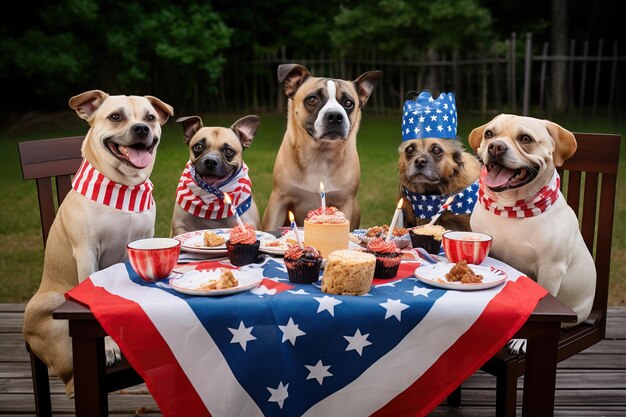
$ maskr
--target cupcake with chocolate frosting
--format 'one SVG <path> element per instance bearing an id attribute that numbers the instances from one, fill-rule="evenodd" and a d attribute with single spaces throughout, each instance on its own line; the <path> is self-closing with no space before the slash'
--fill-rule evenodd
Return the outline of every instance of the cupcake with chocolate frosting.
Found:
<path id="1" fill-rule="evenodd" d="M 291 244 L 285 253 L 284 260 L 290 282 L 302 284 L 310 284 L 318 281 L 322 258 L 319 251 L 311 246 L 307 246 L 303 248 L 296 244 Z"/>
<path id="2" fill-rule="evenodd" d="M 225 243 L 230 263 L 236 266 L 241 266 L 257 262 L 258 258 L 258 253 L 260 242 L 257 238 L 254 228 L 249 224 L 245 224 L 243 228 L 239 226 L 235 227 L 230 230 L 229 239 Z"/>
<path id="3" fill-rule="evenodd" d="M 393 241 L 386 242 L 383 238 L 374 238 L 369 241 L 367 247 L 367 252 L 375 255 L 376 261 L 374 277 L 379 278 L 392 278 L 396 276 L 402 257 L 402 253 Z"/>

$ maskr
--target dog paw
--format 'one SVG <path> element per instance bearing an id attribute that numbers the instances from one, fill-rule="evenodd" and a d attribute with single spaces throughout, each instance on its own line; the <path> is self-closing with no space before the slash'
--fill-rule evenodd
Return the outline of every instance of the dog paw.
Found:
<path id="1" fill-rule="evenodd" d="M 117 362 L 121 361 L 121 351 L 119 347 L 115 341 L 109 336 L 104 338 L 105 345 L 106 365 L 111 366 Z"/>
<path id="2" fill-rule="evenodd" d="M 527 339 L 511 339 L 507 344 L 507 351 L 512 354 L 517 355 L 521 355 L 526 353 L 526 349 Z"/>

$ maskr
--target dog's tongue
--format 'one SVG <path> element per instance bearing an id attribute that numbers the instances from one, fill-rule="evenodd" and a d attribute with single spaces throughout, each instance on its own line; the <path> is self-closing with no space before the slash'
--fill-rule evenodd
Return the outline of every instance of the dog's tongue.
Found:
<path id="1" fill-rule="evenodd" d="M 502 186 L 508 182 L 510 178 L 514 175 L 515 171 L 499 165 L 492 168 L 487 174 L 484 180 L 486 185 L 491 188 L 497 188 Z"/>
<path id="2" fill-rule="evenodd" d="M 127 154 L 128 158 L 133 165 L 139 168 L 143 168 L 149 165 L 152 160 L 152 155 L 147 151 L 145 147 L 136 148 L 134 147 L 127 147 Z"/>

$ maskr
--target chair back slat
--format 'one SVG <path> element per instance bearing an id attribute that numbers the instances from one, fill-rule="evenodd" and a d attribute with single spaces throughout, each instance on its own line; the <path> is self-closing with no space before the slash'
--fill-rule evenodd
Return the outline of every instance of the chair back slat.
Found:
<path id="1" fill-rule="evenodd" d="M 568 204 L 572 209 L 578 218 L 579 213 L 580 195 L 581 173 L 574 171 L 569 171 L 568 177 L 568 181 L 566 199 Z"/>
<path id="2" fill-rule="evenodd" d="M 597 198 L 598 192 L 598 182 L 599 174 L 591 172 L 593 173 L 586 173 L 584 185 L 582 220 L 581 229 L 581 233 L 586 244 L 590 252 L 593 254 L 594 246 L 596 219 Z"/>
<path id="3" fill-rule="evenodd" d="M 57 209 L 71 188 L 71 177 L 78 169 L 82 160 L 81 147 L 84 136 L 70 137 L 22 142 L 18 143 L 18 148 L 24 180 L 35 179 L 36 181 L 41 222 L 42 235 L 45 246 L 49 232 L 55 217 Z"/>

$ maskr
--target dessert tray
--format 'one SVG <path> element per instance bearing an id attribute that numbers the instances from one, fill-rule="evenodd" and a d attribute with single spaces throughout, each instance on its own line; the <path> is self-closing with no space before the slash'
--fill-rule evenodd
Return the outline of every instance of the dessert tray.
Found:
<path id="1" fill-rule="evenodd" d="M 507 278 L 506 272 L 491 266 L 483 266 L 470 264 L 468 265 L 475 274 L 484 276 L 481 283 L 464 283 L 446 280 L 445 276 L 455 264 L 453 263 L 439 262 L 434 264 L 424 264 L 417 268 L 414 272 L 415 277 L 420 281 L 428 285 L 444 289 L 461 290 L 478 290 L 490 288 L 498 286 L 504 283 Z"/>
<path id="2" fill-rule="evenodd" d="M 173 237 L 181 242 L 181 250 L 189 252 L 209 254 L 215 255 L 228 253 L 227 252 L 225 244 L 211 247 L 205 246 L 204 239 L 204 231 L 212 232 L 221 237 L 225 240 L 229 239 L 230 228 L 224 228 L 222 229 L 213 229 L 199 230 L 186 233 Z M 265 240 L 272 240 L 276 238 L 268 232 L 256 231 L 257 238 L 262 242 Z"/>
<path id="3" fill-rule="evenodd" d="M 261 239 L 260 244 L 259 251 L 267 254 L 283 256 L 288 248 L 290 244 L 296 244 L 296 239 L 295 234 L 291 229 L 279 237 L 270 239 Z M 350 239 L 348 249 L 356 249 L 360 247 L 359 245 Z M 299 230 L 300 237 L 304 243 L 304 230 Z"/>
<path id="4" fill-rule="evenodd" d="M 168 280 L 170 287 L 179 292 L 190 295 L 205 296 L 216 296 L 233 294 L 249 290 L 256 287 L 263 279 L 262 275 L 249 270 L 231 270 L 238 282 L 238 286 L 222 289 L 199 289 L 204 284 L 206 284 L 212 280 L 218 280 L 221 275 L 221 268 L 216 269 L 199 271 L 196 270 L 185 273 L 178 277 L 173 277 Z"/>
<path id="5" fill-rule="evenodd" d="M 350 241 L 353 242 L 362 244 L 362 246 L 367 246 L 367 243 L 374 238 L 367 236 L 367 234 L 369 229 L 354 229 L 350 234 Z M 391 240 L 395 243 L 398 248 L 401 249 L 411 246 L 411 241 L 410 237 L 407 232 L 404 236 L 392 236 Z"/>

